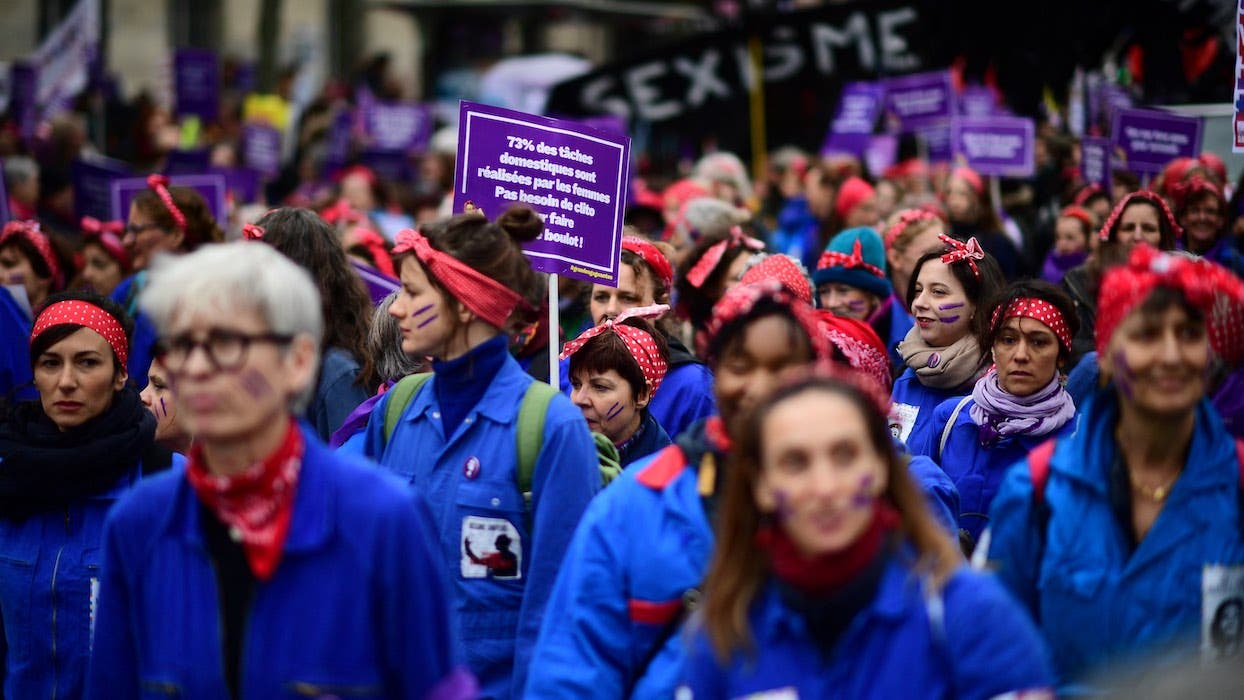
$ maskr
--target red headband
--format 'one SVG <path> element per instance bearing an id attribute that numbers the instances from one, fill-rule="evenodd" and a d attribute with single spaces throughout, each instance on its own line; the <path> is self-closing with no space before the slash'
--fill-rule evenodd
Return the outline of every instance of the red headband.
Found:
<path id="1" fill-rule="evenodd" d="M 55 291 L 64 287 L 64 277 L 58 260 L 53 249 L 49 238 L 41 231 L 39 222 L 34 221 L 10 221 L 4 225 L 4 229 L 0 233 L 0 247 L 16 238 L 24 239 L 34 247 L 48 268 Z"/>
<path id="2" fill-rule="evenodd" d="M 366 219 L 364 214 L 354 209 L 345 198 L 340 198 L 332 205 L 320 212 L 320 215 L 326 222 L 334 225 L 340 222 L 348 224 L 353 223 L 359 223 Z"/>
<path id="3" fill-rule="evenodd" d="M 499 328 L 504 328 L 508 319 L 518 306 L 529 306 L 519 293 L 463 263 L 450 255 L 433 248 L 427 238 L 417 230 L 404 229 L 398 233 L 393 251 L 394 255 L 412 251 L 431 276 L 441 283 L 453 296 L 484 321 Z"/>
<path id="4" fill-rule="evenodd" d="M 852 176 L 843 182 L 839 189 L 839 193 L 834 205 L 834 209 L 839 219 L 844 219 L 859 204 L 874 195 L 875 191 L 872 185 L 858 176 Z"/>
<path id="5" fill-rule="evenodd" d="M 161 200 L 174 220 L 179 230 L 185 232 L 187 228 L 187 224 L 185 216 L 176 205 L 172 196 L 168 188 L 169 184 L 169 180 L 166 176 L 158 174 L 153 174 L 147 177 L 147 184 L 150 189 L 154 191 Z"/>
<path id="6" fill-rule="evenodd" d="M 357 238 L 357 242 L 366 248 L 373 258 L 377 270 L 390 277 L 397 277 L 390 255 L 387 249 L 385 240 L 377 232 L 357 226 L 352 234 Z"/>
<path id="7" fill-rule="evenodd" d="M 711 317 L 705 328 L 696 334 L 698 355 L 711 365 L 715 363 L 716 357 L 711 357 L 708 351 L 711 342 L 720 332 L 724 326 L 750 312 L 760 300 L 769 299 L 787 308 L 809 338 L 815 359 L 829 358 L 828 339 L 820 330 L 821 326 L 815 311 L 807 304 L 797 298 L 777 281 L 772 279 L 750 284 L 740 284 L 733 287 L 714 305 Z"/>
<path id="8" fill-rule="evenodd" d="M 695 288 L 700 288 L 716 268 L 726 251 L 741 246 L 753 251 L 763 250 L 765 244 L 757 239 L 746 236 L 739 227 L 731 227 L 728 237 L 708 248 L 700 259 L 691 269 L 686 276 L 687 281 Z"/>
<path id="9" fill-rule="evenodd" d="M 1060 217 L 1070 217 L 1075 218 L 1083 222 L 1087 230 L 1091 232 L 1095 228 L 1095 223 L 1092 214 L 1081 206 L 1077 205 L 1070 205 L 1060 210 Z"/>
<path id="10" fill-rule="evenodd" d="M 1225 198 L 1221 189 L 1213 182 L 1195 173 L 1185 181 L 1176 183 L 1169 188 L 1177 210 L 1183 213 L 1191 199 L 1198 195 L 1206 193 L 1213 195 L 1221 211 L 1225 205 Z"/>
<path id="11" fill-rule="evenodd" d="M 776 280 L 799 299 L 809 305 L 813 304 L 811 284 L 800 263 L 793 258 L 784 254 L 767 255 L 758 263 L 747 269 L 740 279 L 740 284 L 749 284 L 763 281 L 769 279 Z"/>
<path id="12" fill-rule="evenodd" d="M 1171 227 L 1177 239 L 1182 237 L 1182 229 L 1177 223 L 1164 198 L 1156 192 L 1149 190 L 1141 190 L 1128 194 L 1119 200 L 1099 231 L 1099 240 L 1108 241 L 1113 230 L 1123 212 L 1133 201 L 1138 200 L 1155 206 Z"/>
<path id="13" fill-rule="evenodd" d="M 93 217 L 88 216 L 81 219 L 80 226 L 85 239 L 96 241 L 119 265 L 123 272 L 128 272 L 131 265 L 131 259 L 121 240 L 125 227 L 124 221 L 116 220 L 103 222 Z"/>
<path id="14" fill-rule="evenodd" d="M 242 228 L 243 240 L 261 240 L 264 238 L 266 231 L 264 227 L 251 223 L 245 223 Z"/>
<path id="15" fill-rule="evenodd" d="M 1118 325 L 1159 285 L 1177 290 L 1192 304 L 1205 313 L 1209 340 L 1216 353 L 1231 366 L 1244 358 L 1244 282 L 1223 267 L 1203 258 L 1197 259 L 1160 252 L 1145 242 L 1133 247 L 1127 264 L 1111 268 L 1106 273 L 1100 286 L 1096 324 L 1096 347 L 1099 357 L 1103 355 Z"/>
<path id="16" fill-rule="evenodd" d="M 1037 298 L 1024 297 L 1013 300 L 1004 310 L 1001 306 L 995 308 L 992 317 L 991 324 L 995 329 L 1008 319 L 1016 317 L 1033 319 L 1047 326 L 1055 335 L 1062 348 L 1066 351 L 1070 351 L 1072 342 L 1071 335 L 1064 316 L 1055 306 L 1044 300 Z"/>
<path id="17" fill-rule="evenodd" d="M 903 212 L 895 223 L 887 229 L 883 237 L 884 248 L 889 250 L 906 229 L 912 224 L 924 220 L 940 220 L 933 212 L 923 209 L 908 209 Z"/>
<path id="18" fill-rule="evenodd" d="M 52 327 L 69 324 L 79 325 L 91 329 L 105 339 L 122 367 L 127 366 L 128 356 L 128 341 L 122 325 L 109 313 L 95 304 L 79 300 L 67 300 L 52 304 L 43 310 L 35 321 L 30 340 L 32 346 L 39 336 Z"/>
<path id="19" fill-rule="evenodd" d="M 966 244 L 944 234 L 939 234 L 938 239 L 953 249 L 940 257 L 941 262 L 949 265 L 957 262 L 966 260 L 969 264 L 975 277 L 980 280 L 980 271 L 976 261 L 984 259 L 985 254 L 979 243 L 975 237 L 969 238 Z"/>
<path id="20" fill-rule="evenodd" d="M 667 290 L 672 287 L 674 274 L 670 262 L 660 250 L 649 241 L 639 237 L 625 234 L 622 238 L 622 249 L 638 255 L 646 264 L 656 279 L 662 283 Z"/>
<path id="21" fill-rule="evenodd" d="M 824 251 L 818 260 L 817 266 L 818 270 L 834 267 L 839 267 L 847 269 L 860 268 L 879 278 L 885 278 L 885 274 L 880 268 L 865 262 L 862 256 L 862 249 L 861 240 L 857 237 L 854 243 L 853 250 L 850 255 L 835 251 Z"/>
<path id="22" fill-rule="evenodd" d="M 965 167 L 960 167 L 951 172 L 951 176 L 959 178 L 967 182 L 974 191 L 978 197 L 983 196 L 985 191 L 983 179 L 975 170 Z"/>
<path id="23" fill-rule="evenodd" d="M 585 331 L 574 340 L 566 343 L 558 359 L 564 360 L 580 350 L 589 340 L 608 331 L 612 331 L 620 337 L 641 371 L 653 393 L 657 391 L 668 369 L 667 361 L 659 354 L 653 336 L 641 329 L 620 323 L 631 317 L 656 318 L 670 309 L 665 303 L 644 307 L 635 307 L 624 311 L 618 316 Z"/>

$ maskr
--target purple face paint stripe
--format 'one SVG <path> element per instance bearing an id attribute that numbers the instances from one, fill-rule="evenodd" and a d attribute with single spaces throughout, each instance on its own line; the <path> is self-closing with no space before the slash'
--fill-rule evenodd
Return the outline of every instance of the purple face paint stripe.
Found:
<path id="1" fill-rule="evenodd" d="M 611 420 L 621 413 L 622 407 L 619 402 L 615 402 L 607 412 L 605 416 L 605 420 L 607 421 Z"/>
<path id="2" fill-rule="evenodd" d="M 167 417 L 168 414 L 164 399 L 162 396 L 160 399 L 160 405 L 162 413 Z"/>
<path id="3" fill-rule="evenodd" d="M 428 318 L 421 322 L 422 323 L 417 324 L 416 329 L 420 329 L 426 326 L 439 318 L 439 315 L 433 315 Z"/>
<path id="4" fill-rule="evenodd" d="M 966 302 L 958 302 L 958 303 L 939 305 L 937 309 L 942 311 L 965 307 Z"/>
<path id="5" fill-rule="evenodd" d="M 411 318 L 421 315 L 434 307 L 436 305 L 433 303 L 425 306 L 411 313 Z"/>
<path id="6" fill-rule="evenodd" d="M 948 324 L 952 324 L 958 321 L 962 317 L 958 315 L 941 317 L 939 319 L 940 323 Z"/>

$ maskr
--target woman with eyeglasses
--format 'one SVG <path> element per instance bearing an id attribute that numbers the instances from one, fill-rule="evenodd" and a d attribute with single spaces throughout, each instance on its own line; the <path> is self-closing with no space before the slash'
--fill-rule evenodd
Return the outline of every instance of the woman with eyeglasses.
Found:
<path id="1" fill-rule="evenodd" d="M 274 698 L 287 696 L 472 697 L 475 682 L 457 663 L 435 532 L 423 500 L 407 486 L 378 469 L 334 453 L 297 420 L 314 385 L 323 324 L 318 293 L 308 274 L 269 246 L 237 241 L 158 262 L 140 302 L 163 335 L 161 363 L 175 384 L 178 416 L 195 436 L 186 466 L 147 480 L 112 510 L 104 529 L 102 576 L 88 698 L 131 698 L 145 696 Z"/>
<path id="2" fill-rule="evenodd" d="M 113 289 L 110 297 L 119 303 L 135 320 L 134 342 L 128 370 L 140 388 L 145 385 L 152 356 L 152 347 L 156 339 L 155 329 L 138 307 L 138 299 L 147 282 L 146 269 L 158 254 L 178 255 L 193 251 L 203 244 L 222 241 L 224 237 L 205 200 L 196 190 L 185 187 L 170 187 L 167 178 L 161 175 L 151 175 L 148 179 L 148 189 L 138 193 L 131 204 L 122 240 L 130 259 L 131 274 Z"/>
<path id="3" fill-rule="evenodd" d="M 7 407 L 0 423 L 0 641 L 0 674 L 5 698 L 80 697 L 83 693 L 100 588 L 101 538 L 105 516 L 112 505 L 160 461 L 151 457 L 157 424 L 128 382 L 126 367 L 132 323 L 117 304 L 84 289 L 52 296 L 35 319 L 28 352 L 38 399 Z"/>

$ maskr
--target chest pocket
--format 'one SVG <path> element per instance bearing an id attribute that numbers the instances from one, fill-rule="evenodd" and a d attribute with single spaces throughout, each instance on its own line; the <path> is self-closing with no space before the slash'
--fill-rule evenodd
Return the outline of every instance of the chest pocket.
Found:
<path id="1" fill-rule="evenodd" d="M 0 615 L 3 619 L 8 652 L 18 659 L 24 660 L 29 658 L 29 646 L 32 633 L 32 614 L 35 580 L 35 568 L 39 554 L 39 544 L 33 539 L 29 531 L 5 523 L 0 525 Z"/>

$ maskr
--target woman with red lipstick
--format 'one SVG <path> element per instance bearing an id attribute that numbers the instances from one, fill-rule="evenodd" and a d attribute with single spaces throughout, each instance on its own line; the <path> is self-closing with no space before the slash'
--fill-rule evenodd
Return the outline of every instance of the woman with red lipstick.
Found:
<path id="1" fill-rule="evenodd" d="M 984 371 L 987 327 L 986 304 L 1004 284 L 1001 272 L 993 258 L 972 238 L 965 244 L 942 234 L 944 246 L 922 255 L 914 266 L 907 291 L 906 300 L 916 323 L 897 348 L 907 368 L 893 384 L 890 425 L 894 435 L 910 447 L 923 444 L 923 431 L 933 423 L 932 414 L 937 405 L 948 398 L 966 396 Z"/>
<path id="2" fill-rule="evenodd" d="M 1109 269 L 1101 284 L 1097 319 L 1097 361 L 1107 384 L 1081 405 L 1074 433 L 1043 444 L 1008 471 L 990 509 L 989 566 L 1029 609 L 1049 644 L 1064 691 L 1099 695 L 1096 678 L 1104 669 L 1140 667 L 1153 668 L 1191 659 L 1199 650 L 1211 651 L 1212 612 L 1222 600 L 1244 594 L 1243 444 L 1232 438 L 1206 394 L 1216 366 L 1237 364 L 1244 356 L 1244 283 L 1219 265 L 1137 245 L 1126 264 Z"/>
<path id="3" fill-rule="evenodd" d="M 931 430 L 924 432 L 924 444 L 913 446 L 913 452 L 931 456 L 954 481 L 960 496 L 959 523 L 966 549 L 970 550 L 987 524 L 990 505 L 1007 469 L 1048 437 L 1065 433 L 1074 426 L 1075 404 L 1062 386 L 1061 372 L 1070 353 L 1070 344 L 1078 325 L 1071 299 L 1060 289 L 1045 281 L 1017 281 L 1007 287 L 988 313 L 990 321 L 988 335 L 994 367 L 978 380 L 969 396 L 943 401 L 934 411 Z"/>
<path id="4" fill-rule="evenodd" d="M 582 334 L 563 348 L 562 358 L 569 358 L 571 400 L 582 412 L 591 431 L 605 435 L 618 449 L 622 467 L 671 444 L 671 438 L 647 409 L 664 378 L 668 367 L 669 353 L 663 335 L 642 318 L 645 313 L 660 314 L 669 308 L 665 305 L 629 309 Z"/>
<path id="5" fill-rule="evenodd" d="M 30 358 L 39 400 L 17 404 L 0 423 L 0 640 L 0 677 L 5 698 L 50 697 L 82 697 L 90 652 L 100 578 L 102 522 L 113 503 L 136 484 L 152 461 L 147 457 L 153 446 L 157 423 L 128 382 L 126 367 L 132 323 L 117 304 L 84 289 L 52 296 L 35 319 L 30 341 Z"/>
<path id="6" fill-rule="evenodd" d="M 1032 622 L 991 576 L 969 571 L 948 535 L 936 524 L 887 431 L 884 392 L 829 369 L 784 385 L 736 425 L 730 476 L 716 526 L 717 546 L 704 583 L 704 597 L 693 623 L 681 697 L 704 699 L 751 697 L 864 698 L 949 698 L 1048 697 L 1052 676 L 1044 647 Z"/>

